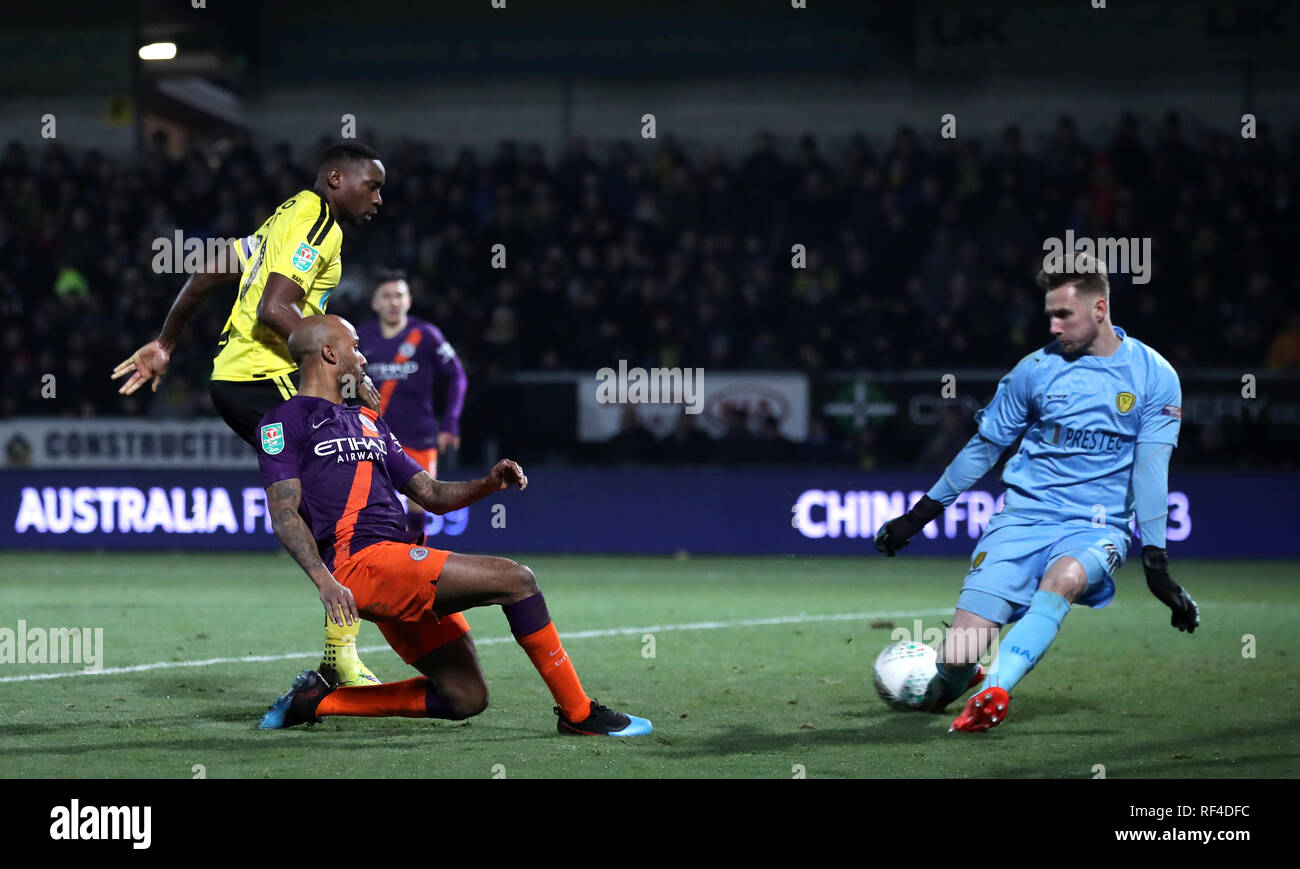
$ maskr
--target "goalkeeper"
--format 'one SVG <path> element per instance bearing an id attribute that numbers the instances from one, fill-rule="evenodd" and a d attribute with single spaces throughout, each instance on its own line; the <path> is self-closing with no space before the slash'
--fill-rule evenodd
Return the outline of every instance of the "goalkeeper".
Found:
<path id="1" fill-rule="evenodd" d="M 905 514 L 882 525 L 875 538 L 876 547 L 890 557 L 995 465 L 1001 453 L 1023 435 L 1021 446 L 1004 468 L 1005 506 L 990 521 L 978 543 L 939 656 L 938 671 L 927 691 L 925 709 L 938 713 L 976 683 L 981 683 L 949 730 L 983 731 L 1005 720 L 1012 690 L 1049 649 L 1073 603 L 1104 607 L 1115 596 L 1113 573 L 1123 564 L 1131 542 L 1130 524 L 1136 515 L 1143 543 L 1142 556 L 1148 587 L 1172 612 L 1171 626 L 1190 633 L 1200 624 L 1196 603 L 1168 574 L 1165 544 L 1168 463 L 1181 426 L 1181 391 L 1176 372 L 1163 357 L 1110 323 L 1108 279 L 1103 267 L 1092 257 L 1076 256 L 1075 271 L 1038 274 L 1038 284 L 1046 293 L 1046 313 L 1054 342 L 1024 358 L 1002 379 L 991 403 L 975 415 L 979 429 L 930 491 Z M 995 669 L 986 675 L 978 663 L 1007 623 L 1016 623 L 1000 642 Z"/>

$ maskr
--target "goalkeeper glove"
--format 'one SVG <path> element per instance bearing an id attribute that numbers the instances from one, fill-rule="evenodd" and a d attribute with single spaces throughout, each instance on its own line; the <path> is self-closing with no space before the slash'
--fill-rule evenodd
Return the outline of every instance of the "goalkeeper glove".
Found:
<path id="1" fill-rule="evenodd" d="M 1168 572 L 1167 563 L 1167 554 L 1164 548 L 1148 545 L 1143 547 L 1142 554 L 1143 564 L 1148 586 L 1153 595 L 1172 610 L 1171 626 L 1191 634 L 1199 624 L 1199 612 L 1196 602 L 1188 595 L 1186 591 L 1172 580 Z"/>
<path id="2" fill-rule="evenodd" d="M 911 537 L 920 531 L 928 523 L 942 514 L 945 508 L 942 503 L 925 495 L 906 513 L 882 525 L 875 537 L 875 546 L 881 552 L 890 557 L 895 556 L 896 552 L 907 545 Z"/>

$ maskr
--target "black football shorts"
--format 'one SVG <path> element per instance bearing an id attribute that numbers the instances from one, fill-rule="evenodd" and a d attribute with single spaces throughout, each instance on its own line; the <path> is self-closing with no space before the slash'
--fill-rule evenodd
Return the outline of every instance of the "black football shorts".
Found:
<path id="1" fill-rule="evenodd" d="M 210 395 L 215 406 L 228 426 L 256 450 L 258 446 L 258 428 L 261 418 L 269 411 L 297 394 L 297 373 L 249 381 L 210 380 Z"/>

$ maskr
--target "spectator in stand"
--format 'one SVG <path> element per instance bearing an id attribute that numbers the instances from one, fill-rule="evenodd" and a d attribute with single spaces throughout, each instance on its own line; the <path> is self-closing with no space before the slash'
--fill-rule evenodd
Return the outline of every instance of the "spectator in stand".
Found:
<path id="1" fill-rule="evenodd" d="M 360 274 L 390 260 L 408 271 L 412 292 L 438 287 L 431 316 L 449 332 L 471 378 L 533 370 L 593 370 L 621 357 L 647 365 L 806 370 L 870 368 L 892 358 L 901 366 L 963 365 L 1005 367 L 1046 341 L 1039 300 L 1028 281 L 1046 236 L 1151 236 L 1159 258 L 1149 285 L 1115 276 L 1117 317 L 1132 319 L 1134 335 L 1164 349 L 1174 367 L 1289 365 L 1296 340 L 1285 297 L 1294 282 L 1285 251 L 1300 227 L 1300 126 L 1276 131 L 1261 123 L 1256 140 L 1198 126 L 1190 116 L 1123 116 L 1109 140 L 1086 140 L 1068 115 L 1045 129 L 1008 127 L 992 138 L 943 141 L 904 127 L 880 143 L 757 134 L 750 152 L 734 159 L 711 147 L 694 152 L 678 142 L 620 142 L 599 150 L 576 138 L 550 162 L 536 145 L 504 141 L 482 153 L 466 149 L 441 162 L 427 143 L 377 141 L 398 187 L 385 192 L 385 218 L 345 245 L 349 265 Z M 0 320 L 10 364 L 0 414 L 210 416 L 204 353 L 177 360 L 159 392 L 119 404 L 111 390 L 63 388 L 134 349 L 126 342 L 162 318 L 175 277 L 153 271 L 156 238 L 232 236 L 305 184 L 314 153 L 279 143 L 257 143 L 237 134 L 176 153 L 165 140 L 133 158 L 74 150 L 54 141 L 36 150 L 14 142 L 0 150 Z M 330 311 L 365 320 L 364 287 L 341 287 Z M 224 306 L 214 304 L 189 327 L 194 334 L 218 334 Z M 30 379 L 46 372 L 60 377 L 57 398 L 42 400 Z M 492 245 L 508 239 L 508 272 L 491 268 Z M 793 243 L 807 245 L 808 268 L 788 268 Z M 858 446 L 864 461 L 892 446 L 886 441 Z"/>

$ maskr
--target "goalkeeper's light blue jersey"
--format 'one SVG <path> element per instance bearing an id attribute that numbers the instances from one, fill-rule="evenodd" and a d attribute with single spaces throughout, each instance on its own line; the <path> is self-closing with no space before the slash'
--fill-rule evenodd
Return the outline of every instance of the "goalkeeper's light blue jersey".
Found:
<path id="1" fill-rule="evenodd" d="M 1175 370 L 1159 353 L 1114 327 L 1122 343 L 1112 356 L 1065 357 L 1056 341 L 1022 359 L 1000 382 L 993 400 L 975 415 L 981 436 L 1004 448 L 1025 434 L 1018 453 L 1007 462 L 1002 479 L 1007 489 L 1004 508 L 991 524 L 1084 523 L 1104 522 L 1127 533 L 1135 512 L 1131 484 L 1136 442 L 1176 445 L 1181 422 L 1181 388 Z"/>

